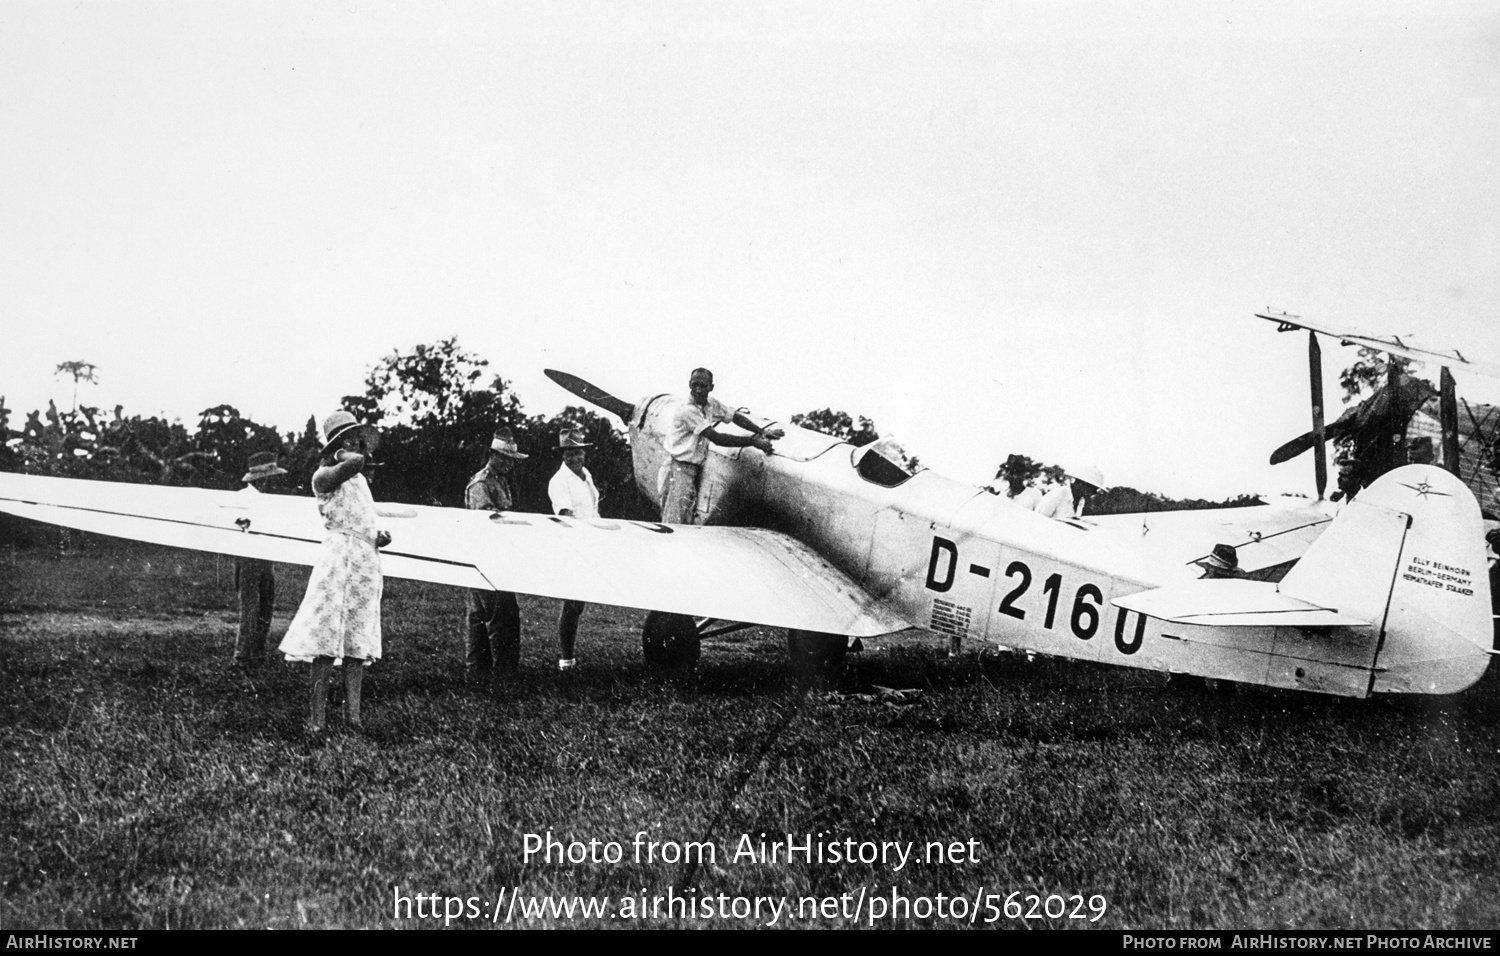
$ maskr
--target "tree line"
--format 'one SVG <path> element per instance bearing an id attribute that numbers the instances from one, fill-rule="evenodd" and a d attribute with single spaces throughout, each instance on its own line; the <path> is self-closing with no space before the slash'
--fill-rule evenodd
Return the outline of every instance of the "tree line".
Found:
<path id="1" fill-rule="evenodd" d="M 546 485 L 560 463 L 558 434 L 568 427 L 581 427 L 592 444 L 588 465 L 601 491 L 601 511 L 608 517 L 654 518 L 635 490 L 627 441 L 613 422 L 581 407 L 569 407 L 554 418 L 528 414 L 507 380 L 490 372 L 489 363 L 450 338 L 384 357 L 368 369 L 361 391 L 343 397 L 340 405 L 381 430 L 381 444 L 367 474 L 375 494 L 381 501 L 461 507 L 468 479 L 484 465 L 495 428 L 510 427 L 521 449 L 530 455 L 511 475 L 517 510 L 550 511 Z M 54 400 L 17 423 L 0 397 L 0 470 L 65 477 L 230 490 L 240 488 L 251 454 L 274 452 L 289 474 L 282 491 L 310 496 L 309 482 L 322 446 L 316 414 L 300 430 L 284 432 L 249 418 L 232 405 L 222 404 L 200 411 L 195 427 L 154 416 L 127 415 L 119 405 L 109 413 L 76 399 L 71 409 L 60 409 Z M 74 384 L 97 381 L 96 366 L 83 361 L 59 364 L 58 374 L 74 374 Z"/>
<path id="2" fill-rule="evenodd" d="M 657 515 L 635 488 L 631 456 L 625 435 L 613 421 L 582 407 L 570 406 L 552 418 L 528 414 L 508 381 L 492 372 L 487 361 L 449 338 L 385 356 L 368 369 L 361 391 L 342 397 L 343 407 L 382 430 L 381 444 L 368 476 L 381 501 L 461 507 L 468 479 L 484 464 L 494 429 L 508 426 L 528 458 L 511 475 L 517 511 L 550 512 L 546 487 L 562 460 L 556 448 L 561 430 L 579 426 L 593 444 L 587 463 L 601 491 L 601 513 L 607 517 L 650 520 Z M 66 477 L 230 490 L 239 488 L 251 454 L 273 451 L 290 474 L 283 491 L 305 495 L 322 446 L 315 415 L 299 430 L 284 432 L 248 418 L 229 403 L 202 409 L 194 426 L 153 416 L 126 415 L 121 405 L 108 412 L 78 400 L 79 385 L 97 383 L 98 366 L 75 360 L 57 365 L 58 376 L 72 376 L 72 406 L 64 411 L 53 400 L 17 424 L 0 397 L 0 470 Z M 1094 501 L 1094 513 L 1254 504 L 1259 500 L 1246 495 L 1224 502 L 1173 499 L 1118 486 L 1106 490 Z M 791 422 L 862 446 L 880 438 L 873 420 L 826 407 L 791 416 Z M 1029 481 L 1045 471 L 1060 479 L 1061 468 L 1012 454 L 1000 468 L 1001 477 L 1016 472 Z"/>

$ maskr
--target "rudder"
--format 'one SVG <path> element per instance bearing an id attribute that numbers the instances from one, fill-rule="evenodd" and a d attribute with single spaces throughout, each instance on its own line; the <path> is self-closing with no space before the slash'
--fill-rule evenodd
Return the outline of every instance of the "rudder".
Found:
<path id="1" fill-rule="evenodd" d="M 1479 680 L 1489 663 L 1492 627 L 1482 519 L 1474 495 L 1455 475 L 1431 465 L 1408 465 L 1385 474 L 1351 501 L 1281 583 L 1281 592 L 1358 616 L 1382 628 L 1370 686 L 1371 692 L 1443 694 L 1458 693 Z"/>

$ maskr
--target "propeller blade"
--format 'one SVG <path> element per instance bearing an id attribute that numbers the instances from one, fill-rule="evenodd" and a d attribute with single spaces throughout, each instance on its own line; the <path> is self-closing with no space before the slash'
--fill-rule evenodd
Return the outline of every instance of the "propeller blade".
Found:
<path id="1" fill-rule="evenodd" d="M 576 396 L 618 416 L 628 425 L 634 411 L 634 405 L 619 399 L 586 381 L 568 373 L 550 369 L 544 369 L 544 374 L 557 384 Z"/>
<path id="2" fill-rule="evenodd" d="M 1270 457 L 1270 464 L 1279 464 L 1289 460 L 1313 448 L 1317 441 L 1316 432 L 1310 431 L 1287 442 L 1275 450 Z M 1342 418 L 1325 426 L 1324 433 L 1324 441 L 1338 441 L 1355 429 L 1353 419 Z"/>
<path id="3" fill-rule="evenodd" d="M 1282 463 L 1298 456 L 1311 449 L 1316 441 L 1316 432 L 1307 432 L 1287 442 L 1278 448 L 1271 454 L 1269 463 L 1273 465 Z"/>

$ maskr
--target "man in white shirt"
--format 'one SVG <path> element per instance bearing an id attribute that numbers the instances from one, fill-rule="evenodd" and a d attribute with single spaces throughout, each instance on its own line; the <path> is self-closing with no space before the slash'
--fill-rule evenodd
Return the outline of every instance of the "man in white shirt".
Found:
<path id="1" fill-rule="evenodd" d="M 563 464 L 549 482 L 548 490 L 550 500 L 556 514 L 569 517 L 590 519 L 599 518 L 598 504 L 600 496 L 591 474 L 584 465 L 587 448 L 591 447 L 581 428 L 569 427 L 561 433 L 558 447 L 563 456 Z M 580 601 L 564 600 L 558 623 L 560 655 L 558 666 L 561 672 L 574 668 L 576 635 L 584 604 Z"/>
<path id="2" fill-rule="evenodd" d="M 726 447 L 755 447 L 769 455 L 772 451 L 771 441 L 784 437 L 780 428 L 762 428 L 751 421 L 744 409 L 732 410 L 709 396 L 714 384 L 712 371 L 699 367 L 690 374 L 689 399 L 676 409 L 665 443 L 665 449 L 671 457 L 667 464 L 662 499 L 662 523 L 679 524 L 697 523 L 696 507 L 702 471 L 710 443 Z M 722 433 L 715 426 L 729 421 L 752 433 L 747 436 Z"/>
<path id="3" fill-rule="evenodd" d="M 1044 494 L 1036 485 L 1027 485 L 1015 494 L 1005 496 L 1012 502 L 1021 507 L 1034 511 L 1043 499 Z"/>
<path id="4" fill-rule="evenodd" d="M 1088 465 L 1075 469 L 1065 469 L 1065 479 L 1045 495 L 1035 509 L 1038 514 L 1061 520 L 1075 519 L 1083 516 L 1088 500 L 1101 489 L 1103 482 L 1102 472 L 1097 466 Z"/>

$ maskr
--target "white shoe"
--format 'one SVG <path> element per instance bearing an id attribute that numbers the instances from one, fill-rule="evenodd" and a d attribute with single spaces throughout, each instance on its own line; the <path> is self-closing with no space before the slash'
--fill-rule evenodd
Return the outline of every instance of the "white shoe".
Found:
<path id="1" fill-rule="evenodd" d="M 576 661 L 575 659 L 560 659 L 558 662 L 558 671 L 564 671 L 569 670 L 575 667 Z"/>

